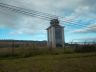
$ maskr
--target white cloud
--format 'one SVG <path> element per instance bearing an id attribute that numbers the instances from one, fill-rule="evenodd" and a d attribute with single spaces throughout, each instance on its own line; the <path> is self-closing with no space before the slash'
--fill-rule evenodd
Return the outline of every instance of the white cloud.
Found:
<path id="1" fill-rule="evenodd" d="M 84 0 L 80 3 L 84 6 L 89 6 L 90 10 L 90 12 L 95 12 L 96 14 L 96 8 L 95 10 L 96 6 L 96 0 Z"/>
<path id="2" fill-rule="evenodd" d="M 78 29 L 72 32 L 77 33 L 95 33 L 96 31 L 96 24 L 91 24 L 86 27 L 79 29 Z"/>
<path id="3" fill-rule="evenodd" d="M 75 39 L 80 42 L 80 41 L 87 42 L 96 42 L 96 37 L 87 37 L 85 38 Z"/>
<path id="4" fill-rule="evenodd" d="M 70 16 L 64 17 L 67 19 L 72 19 L 72 21 L 76 21 L 78 18 L 78 16 L 82 15 L 89 14 L 90 10 L 94 11 L 95 9 L 95 4 L 91 4 L 90 0 L 0 0 L 0 2 L 2 2 L 13 5 L 20 7 L 26 8 L 39 11 L 51 14 L 62 15 L 60 16 L 64 15 L 65 12 L 72 11 L 69 15 Z M 33 18 L 26 16 L 25 16 L 18 14 L 8 11 L 4 10 L 6 11 L 1 13 L 1 10 L 0 13 L 0 27 L 12 28 L 14 32 L 10 32 L 13 34 L 15 33 L 16 34 L 21 34 L 25 33 L 27 34 L 31 34 L 36 32 L 37 33 L 41 33 L 45 32 L 45 30 L 49 25 L 49 21 L 41 20 L 42 19 L 38 19 L 31 17 Z M 96 3 L 96 1 L 94 0 L 91 1 L 94 3 Z M 86 31 L 86 30 L 88 31 L 87 29 L 83 29 Z M 78 32 L 81 30 L 76 31 Z M 2 11 L 4 11 L 3 9 Z"/>
<path id="5" fill-rule="evenodd" d="M 19 23 L 18 23 L 16 28 L 13 30 L 15 31 L 10 34 L 28 34 L 41 33 L 45 33 L 46 29 L 48 26 L 48 22 L 46 21 L 35 18 L 27 17 L 28 18 L 24 17 L 21 19 L 20 19 Z"/>

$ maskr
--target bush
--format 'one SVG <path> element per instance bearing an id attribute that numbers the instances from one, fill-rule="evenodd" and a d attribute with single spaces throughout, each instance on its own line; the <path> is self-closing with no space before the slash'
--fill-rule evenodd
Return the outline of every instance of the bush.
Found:
<path id="1" fill-rule="evenodd" d="M 76 48 L 75 47 L 75 52 L 96 52 L 96 46 L 94 45 L 84 45 L 80 46 Z"/>

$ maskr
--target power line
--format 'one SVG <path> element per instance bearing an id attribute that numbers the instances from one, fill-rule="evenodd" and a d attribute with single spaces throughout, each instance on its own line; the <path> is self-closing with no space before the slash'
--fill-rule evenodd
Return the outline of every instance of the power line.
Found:
<path id="1" fill-rule="evenodd" d="M 25 14 L 25 15 L 36 16 L 43 19 L 49 20 L 53 19 L 57 17 L 56 15 L 54 15 L 56 16 L 45 13 L 40 12 L 32 10 L 22 8 L 14 6 L 13 6 L 6 4 L 0 3 L 0 5 L 1 7 L 15 12 Z M 65 20 L 62 22 L 67 23 L 73 23 L 76 24 L 72 21 L 65 21 Z M 59 18 L 60 18 L 60 17 L 59 16 Z"/>
<path id="2" fill-rule="evenodd" d="M 65 20 L 66 19 L 64 17 L 56 16 L 57 15 L 52 15 L 50 14 L 37 11 L 27 9 L 14 6 L 2 3 L 0 3 L 0 6 L 1 8 L 13 11 L 17 13 L 19 13 L 31 16 L 36 17 L 38 17 L 42 19 L 50 20 L 56 18 L 63 18 L 64 20 L 60 20 L 63 22 L 68 24 L 69 22 L 70 26 L 72 25 L 76 25 L 82 27 L 87 27 L 85 25 L 79 24 L 78 24 L 76 20 L 74 22 L 73 19 Z M 67 26 L 68 26 L 68 25 L 67 24 Z"/>

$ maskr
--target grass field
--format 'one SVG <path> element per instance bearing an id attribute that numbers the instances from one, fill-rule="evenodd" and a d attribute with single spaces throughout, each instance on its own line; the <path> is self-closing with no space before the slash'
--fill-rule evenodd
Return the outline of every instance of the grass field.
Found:
<path id="1" fill-rule="evenodd" d="M 96 72 L 96 53 L 76 53 L 72 54 L 66 54 L 50 55 L 40 55 L 24 58 L 1 58 L 0 61 L 0 72 Z"/>
<path id="2" fill-rule="evenodd" d="M 23 57 L 21 58 L 27 57 L 39 55 L 46 55 L 51 54 L 52 55 L 61 54 L 70 53 L 74 53 L 73 49 L 57 48 L 52 49 L 48 48 L 29 48 L 31 47 L 27 48 L 23 47 L 25 48 L 0 48 L 0 58 L 13 57 L 21 57 L 19 58 Z"/>

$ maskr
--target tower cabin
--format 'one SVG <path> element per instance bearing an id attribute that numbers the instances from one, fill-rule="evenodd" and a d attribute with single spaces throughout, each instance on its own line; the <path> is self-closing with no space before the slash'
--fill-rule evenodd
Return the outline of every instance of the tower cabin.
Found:
<path id="1" fill-rule="evenodd" d="M 65 44 L 64 37 L 64 27 L 59 24 L 59 20 L 57 19 L 53 19 L 50 21 L 50 25 L 47 29 L 47 32 L 48 36 L 47 34 L 48 38 L 48 43 L 47 41 L 48 47 L 53 48 L 57 48 L 64 47 L 64 42 Z"/>

